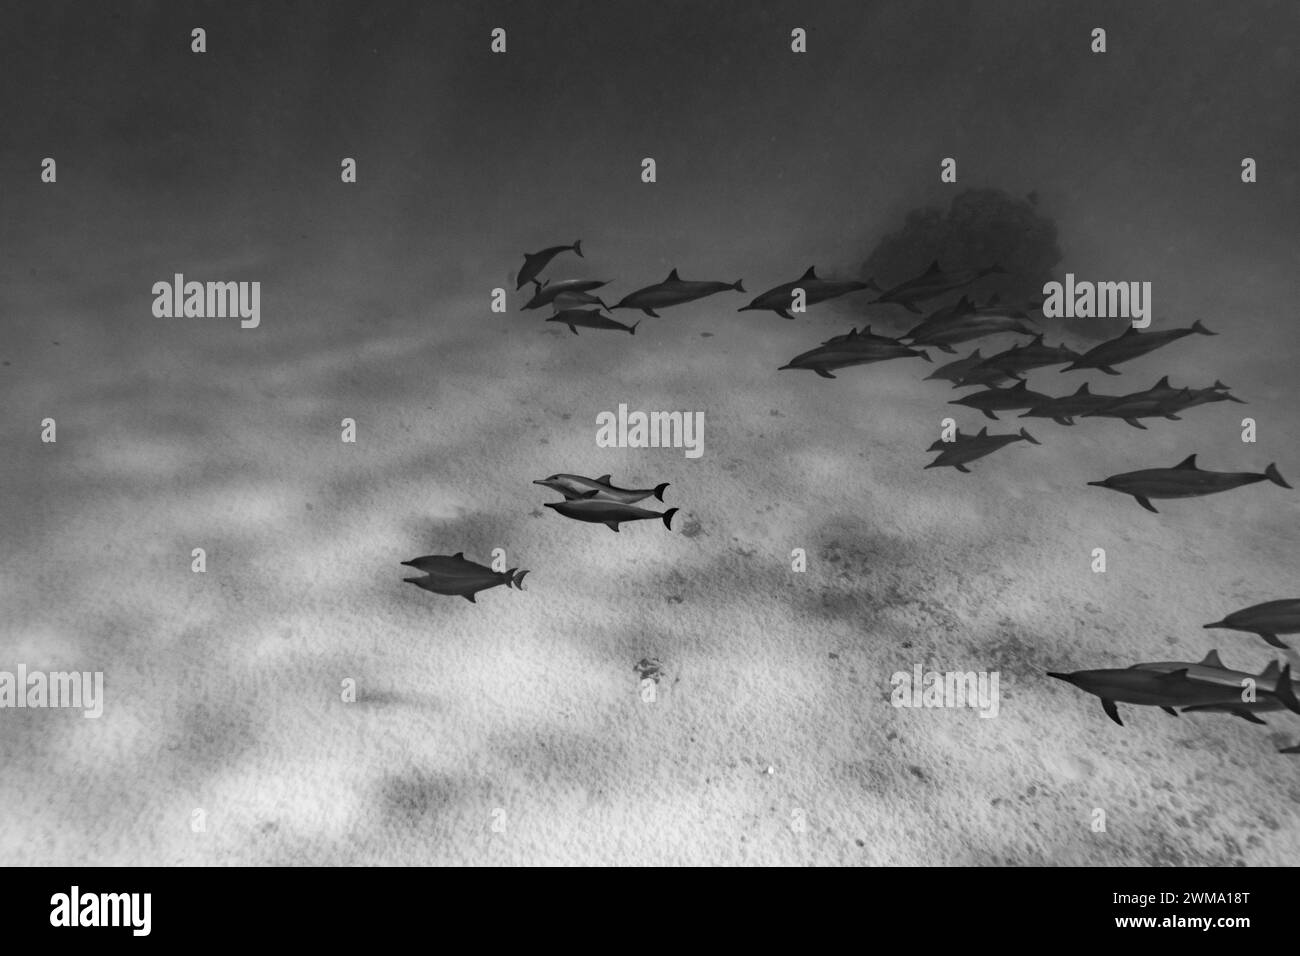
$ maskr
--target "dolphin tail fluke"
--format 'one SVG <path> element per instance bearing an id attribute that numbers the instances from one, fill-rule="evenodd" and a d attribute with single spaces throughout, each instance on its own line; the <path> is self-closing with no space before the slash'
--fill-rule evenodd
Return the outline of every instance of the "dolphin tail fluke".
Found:
<path id="1" fill-rule="evenodd" d="M 629 331 L 630 334 L 635 335 L 636 329 L 640 324 L 641 320 L 637 320 L 639 321 L 630 326 Z"/>
<path id="2" fill-rule="evenodd" d="M 1041 443 L 1035 439 L 1028 433 L 1026 429 L 1022 427 L 1019 433 L 1022 438 L 1036 445 L 1041 445 Z"/>
<path id="3" fill-rule="evenodd" d="M 1191 327 L 1193 332 L 1204 335 L 1216 335 L 1219 333 L 1215 333 L 1209 330 L 1198 320 L 1196 320 Z"/>
<path id="4" fill-rule="evenodd" d="M 732 290 L 740 292 L 747 292 L 743 287 L 742 282 L 743 280 L 738 279 L 732 286 Z"/>
<path id="5" fill-rule="evenodd" d="M 524 570 L 514 573 L 514 569 L 506 573 L 510 577 L 509 584 L 520 590 L 524 590 L 523 581 L 526 575 L 530 573 L 529 570 Z"/>
<path id="6" fill-rule="evenodd" d="M 663 495 L 666 488 L 669 487 L 669 483 L 665 482 L 658 485 L 654 490 L 654 496 L 662 502 L 664 500 Z"/>
<path id="7" fill-rule="evenodd" d="M 670 508 L 661 516 L 666 528 L 671 531 L 671 521 L 674 515 L 678 512 L 679 508 Z"/>
<path id="8" fill-rule="evenodd" d="M 1265 470 L 1266 477 L 1272 482 L 1284 488 L 1291 489 L 1292 487 L 1283 478 L 1277 468 L 1275 463 L 1271 463 Z"/>
<path id="9" fill-rule="evenodd" d="M 1292 686 L 1291 675 L 1291 666 L 1289 662 L 1282 668 L 1277 680 L 1275 695 L 1291 712 L 1300 714 L 1300 700 L 1297 699 Z"/>
<path id="10" fill-rule="evenodd" d="M 572 247 L 573 251 L 580 257 L 585 257 L 582 251 L 581 244 L 581 240 L 576 240 Z"/>

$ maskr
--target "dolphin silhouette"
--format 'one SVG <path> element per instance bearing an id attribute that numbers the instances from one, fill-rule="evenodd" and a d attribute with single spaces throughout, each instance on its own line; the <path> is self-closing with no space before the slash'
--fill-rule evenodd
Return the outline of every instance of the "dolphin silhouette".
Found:
<path id="1" fill-rule="evenodd" d="M 586 522 L 606 524 L 612 531 L 619 532 L 619 523 L 654 518 L 662 519 L 667 529 L 671 530 L 671 518 L 678 512 L 679 508 L 671 508 L 661 513 L 616 501 L 606 500 L 592 496 L 578 499 L 545 503 L 545 507 L 551 508 L 563 515 L 572 519 Z"/>
<path id="2" fill-rule="evenodd" d="M 1081 356 L 1079 353 L 1063 345 L 1055 347 L 1044 345 L 1044 333 L 1038 333 L 1031 342 L 1018 346 L 1014 346 L 983 361 L 983 367 L 1000 370 L 1008 373 L 1028 371 L 1039 368 L 1071 362 Z"/>
<path id="3" fill-rule="evenodd" d="M 831 371 L 853 366 L 906 357 L 919 357 L 927 361 L 932 361 L 924 351 L 916 350 L 896 341 L 859 338 L 852 341 L 842 341 L 827 345 L 821 345 L 797 356 L 777 370 L 794 369 L 808 369 L 825 378 L 835 378 Z"/>
<path id="4" fill-rule="evenodd" d="M 558 254 L 570 250 L 583 257 L 580 239 L 569 246 L 561 245 L 549 247 L 538 252 L 524 255 L 525 262 L 518 274 L 517 289 L 522 288 L 527 282 L 534 281 L 547 264 Z"/>
<path id="5" fill-rule="evenodd" d="M 1153 662 L 1134 665 L 1134 668 L 1163 673 L 1186 669 L 1188 679 L 1222 686 L 1235 690 L 1238 695 L 1235 701 L 1224 703 L 1195 704 L 1184 707 L 1184 711 L 1212 711 L 1232 713 L 1254 723 L 1265 723 L 1254 716 L 1254 712 L 1288 709 L 1300 714 L 1300 702 L 1296 698 L 1292 681 L 1281 682 L 1282 669 L 1276 661 L 1271 662 L 1259 675 L 1228 669 L 1220 659 L 1217 650 L 1211 650 L 1202 661 L 1194 664 L 1183 662 Z M 1254 686 L 1255 700 L 1245 701 L 1243 692 L 1247 686 Z"/>
<path id="6" fill-rule="evenodd" d="M 662 502 L 664 490 L 669 486 L 669 482 L 662 483 L 651 489 L 626 489 L 613 486 L 611 476 L 607 474 L 594 479 L 578 475 L 561 473 L 532 482 L 562 493 L 567 500 L 594 498 L 616 501 L 626 504 L 632 504 L 652 495 Z"/>
<path id="7" fill-rule="evenodd" d="M 1219 621 L 1204 625 L 1206 629 L 1221 628 L 1256 634 L 1272 646 L 1289 650 L 1289 646 L 1278 639 L 1278 635 L 1300 633 L 1300 597 L 1270 601 L 1248 607 L 1230 614 Z"/>
<path id="8" fill-rule="evenodd" d="M 554 303 L 559 296 L 570 296 L 573 301 L 590 301 L 595 298 L 589 295 L 590 291 L 608 285 L 608 281 L 575 279 L 543 283 L 538 283 L 534 278 L 535 291 L 531 299 L 521 307 L 521 311 L 540 308 Z"/>
<path id="9" fill-rule="evenodd" d="M 811 305 L 852 292 L 867 289 L 879 290 L 872 279 L 865 282 L 850 280 L 839 281 L 822 279 L 815 274 L 815 267 L 809 267 L 799 279 L 776 286 L 759 295 L 748 305 L 742 307 L 737 311 L 761 310 L 773 311 L 787 319 L 795 319 L 788 311 L 792 304 L 793 292 L 797 287 L 804 290 L 806 304 Z"/>
<path id="10" fill-rule="evenodd" d="M 959 436 L 957 441 L 947 444 L 934 461 L 926 465 L 925 469 L 940 467 L 952 467 L 963 473 L 970 473 L 966 464 L 1022 439 L 1036 445 L 1041 444 L 1022 428 L 1018 433 L 1010 434 L 989 435 L 986 425 L 976 436 Z M 936 450 L 933 444 L 930 450 Z"/>
<path id="11" fill-rule="evenodd" d="M 1131 326 L 1121 335 L 1098 345 L 1086 352 L 1060 371 L 1065 372 L 1074 370 L 1095 368 L 1112 375 L 1120 374 L 1113 366 L 1138 357 L 1191 334 L 1212 335 L 1218 334 L 1206 329 L 1198 319 L 1190 328 L 1179 328 L 1154 332 L 1140 332 Z"/>
<path id="12" fill-rule="evenodd" d="M 982 411 L 986 417 L 997 421 L 996 410 L 1005 410 L 1026 409 L 1050 400 L 1050 396 L 1029 390 L 1025 381 L 1021 381 L 1009 388 L 989 388 L 984 391 L 967 395 L 959 399 L 950 401 L 949 404 L 964 405 Z"/>
<path id="13" fill-rule="evenodd" d="M 1050 418 L 1062 425 L 1073 426 L 1073 417 L 1084 415 L 1089 411 L 1113 402 L 1118 396 L 1091 393 L 1089 383 L 1084 383 L 1073 394 L 1055 398 L 1032 406 L 1018 417 L 1033 417 Z"/>
<path id="14" fill-rule="evenodd" d="M 594 329 L 621 330 L 634 335 L 639 321 L 630 326 L 622 324 L 611 318 L 602 315 L 600 309 L 563 309 L 548 317 L 545 321 L 566 324 L 574 334 L 578 334 L 576 326 L 580 326 Z"/>
<path id="15" fill-rule="evenodd" d="M 683 304 L 724 291 L 745 291 L 741 279 L 732 283 L 713 281 L 691 281 L 681 280 L 675 267 L 662 282 L 634 291 L 612 306 L 610 310 L 624 308 L 639 309 L 649 316 L 658 317 L 655 309 Z"/>
<path id="16" fill-rule="evenodd" d="M 500 585 L 523 590 L 522 581 L 529 571 L 512 568 L 504 572 L 497 572 L 488 567 L 467 560 L 462 551 L 452 555 L 427 555 L 400 563 L 425 573 L 424 577 L 403 579 L 433 593 L 462 596 L 472 603 L 476 603 L 475 596 L 477 592 Z"/>
<path id="17" fill-rule="evenodd" d="M 1151 503 L 1151 498 L 1170 499 L 1209 495 L 1266 480 L 1287 489 L 1292 487 L 1284 480 L 1274 464 L 1270 464 L 1263 473 L 1233 472 L 1215 472 L 1199 469 L 1195 453 L 1171 468 L 1148 469 L 1115 475 L 1100 481 L 1087 482 L 1088 486 L 1098 486 L 1131 495 L 1147 510 L 1158 513 Z"/>
<path id="18" fill-rule="evenodd" d="M 872 304 L 885 303 L 895 303 L 919 314 L 921 310 L 915 303 L 958 289 L 990 274 L 1005 274 L 1006 270 L 996 264 L 981 270 L 968 270 L 952 273 L 944 272 L 936 258 L 925 272 L 882 293 Z"/>

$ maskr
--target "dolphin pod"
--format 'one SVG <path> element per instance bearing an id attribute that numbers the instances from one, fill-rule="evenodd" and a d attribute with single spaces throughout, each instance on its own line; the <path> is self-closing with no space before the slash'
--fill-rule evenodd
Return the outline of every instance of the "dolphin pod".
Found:
<path id="1" fill-rule="evenodd" d="M 1239 472 L 1216 472 L 1200 469 L 1196 462 L 1196 454 L 1192 454 L 1173 467 L 1148 469 L 1115 475 L 1100 481 L 1087 482 L 1089 486 L 1108 488 L 1134 497 L 1141 506 L 1154 513 L 1158 513 L 1150 499 L 1172 499 L 1210 495 L 1267 480 L 1283 488 L 1291 488 L 1272 463 L 1261 473 Z"/>

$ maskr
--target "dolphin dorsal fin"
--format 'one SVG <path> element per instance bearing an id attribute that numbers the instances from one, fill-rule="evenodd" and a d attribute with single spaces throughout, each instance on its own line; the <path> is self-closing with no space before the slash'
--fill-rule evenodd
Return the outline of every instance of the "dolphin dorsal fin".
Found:
<path id="1" fill-rule="evenodd" d="M 1089 384 L 1085 382 L 1084 384 L 1079 387 L 1075 394 L 1078 395 L 1091 395 Z"/>
<path id="2" fill-rule="evenodd" d="M 980 348 L 976 348 L 971 354 L 968 358 L 973 359 L 982 357 Z"/>
<path id="3" fill-rule="evenodd" d="M 675 266 L 668 276 L 666 281 L 680 281 L 677 268 Z"/>
<path id="4" fill-rule="evenodd" d="M 1259 676 L 1261 680 L 1275 680 L 1280 674 L 1281 668 L 1277 661 L 1273 660 L 1266 666 Z"/>
<path id="5" fill-rule="evenodd" d="M 815 273 L 815 266 L 810 266 L 801 277 L 801 280 L 816 279 L 818 278 Z"/>
<path id="6" fill-rule="evenodd" d="M 459 559 L 464 559 L 464 551 L 458 552 L 452 558 Z"/>
<path id="7" fill-rule="evenodd" d="M 1027 389 L 1027 380 L 1022 379 L 1014 386 L 1012 388 L 1013 391 L 1022 391 Z"/>
<path id="8" fill-rule="evenodd" d="M 594 480 L 600 483 L 611 483 L 611 474 L 605 474 Z"/>
<path id="9" fill-rule="evenodd" d="M 926 271 L 925 275 L 931 275 L 942 271 L 939 264 L 939 260 L 934 259 Z"/>
<path id="10" fill-rule="evenodd" d="M 1199 663 L 1202 665 L 1224 669 L 1224 665 L 1215 649 L 1210 651 Z"/>
<path id="11" fill-rule="evenodd" d="M 987 436 L 988 431 L 988 427 L 984 426 L 978 434 L 977 437 L 983 437 Z"/>
<path id="12" fill-rule="evenodd" d="M 1168 374 L 1159 380 L 1153 388 L 1167 388 L 1171 387 Z"/>
<path id="13" fill-rule="evenodd" d="M 1196 462 L 1196 454 L 1192 454 L 1181 462 L 1174 466 L 1175 469 L 1192 470 L 1198 470 Z"/>

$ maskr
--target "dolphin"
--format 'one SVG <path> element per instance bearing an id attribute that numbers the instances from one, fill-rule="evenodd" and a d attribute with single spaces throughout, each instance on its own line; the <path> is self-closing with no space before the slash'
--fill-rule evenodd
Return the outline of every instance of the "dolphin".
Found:
<path id="1" fill-rule="evenodd" d="M 950 466 L 963 473 L 970 473 L 965 464 L 985 456 L 1009 444 L 1023 440 L 1036 445 L 1041 444 L 1022 428 L 1018 434 L 989 435 L 986 425 L 976 436 L 959 436 L 959 440 L 948 444 L 934 461 L 926 465 L 925 469 Z M 935 450 L 933 444 L 930 450 Z"/>
<path id="2" fill-rule="evenodd" d="M 639 321 L 630 326 L 622 324 L 609 317 L 601 315 L 601 309 L 566 309 L 558 311 L 544 321 L 551 322 L 558 322 L 567 325 L 574 334 L 578 334 L 576 326 L 580 326 L 594 329 L 621 330 L 634 335 Z"/>
<path id="3" fill-rule="evenodd" d="M 850 332 L 834 336 L 820 343 L 826 346 L 842 344 L 869 347 L 873 344 L 882 345 L 894 345 L 899 344 L 900 340 L 892 337 L 880 335 L 872 332 L 871 326 L 867 326 L 860 332 L 855 326 Z"/>
<path id="4" fill-rule="evenodd" d="M 527 282 L 534 281 L 547 264 L 558 254 L 570 250 L 583 257 L 580 239 L 569 246 L 561 245 L 549 247 L 538 252 L 524 255 L 525 262 L 518 274 L 517 289 L 522 288 Z"/>
<path id="5" fill-rule="evenodd" d="M 1096 394 L 1091 393 L 1089 383 L 1084 383 L 1071 395 L 1053 398 L 1033 406 L 1023 413 L 1019 418 L 1030 417 L 1051 418 L 1059 424 L 1070 426 L 1074 424 L 1073 417 L 1083 415 L 1093 409 L 1101 407 L 1116 400 L 1119 396 Z"/>
<path id="6" fill-rule="evenodd" d="M 950 449 L 963 442 L 976 437 L 968 433 L 963 433 L 959 427 L 952 441 L 945 441 L 942 439 L 937 439 L 928 447 L 927 452 L 939 452 Z M 979 434 L 983 434 L 988 430 L 986 428 Z"/>
<path id="7" fill-rule="evenodd" d="M 998 420 L 993 411 L 1000 410 L 1026 409 L 1051 400 L 1050 396 L 1029 390 L 1026 382 L 1022 380 L 1012 387 L 1006 388 L 992 387 L 981 392 L 971 394 L 948 403 L 962 405 L 981 410 L 987 418 Z"/>
<path id="8" fill-rule="evenodd" d="M 1217 380 L 1213 385 L 1205 388 L 1192 388 L 1176 389 L 1169 385 L 1168 376 L 1164 376 L 1148 393 L 1166 397 L 1166 407 L 1175 412 L 1210 403 L 1229 401 L 1247 405 L 1245 401 L 1230 394 L 1230 389 Z"/>
<path id="9" fill-rule="evenodd" d="M 787 319 L 795 319 L 788 311 L 792 304 L 793 292 L 796 288 L 802 288 L 805 294 L 805 303 L 811 305 L 857 291 L 867 289 L 879 291 L 873 280 L 869 279 L 865 282 L 851 280 L 841 281 L 823 279 L 817 276 L 814 267 L 809 267 L 799 279 L 776 286 L 759 295 L 748 305 L 742 307 L 737 311 L 762 310 L 773 311 Z"/>
<path id="10" fill-rule="evenodd" d="M 965 358 L 958 359 L 941 366 L 927 376 L 924 380 L 944 380 L 957 383 L 970 371 L 981 364 L 984 359 L 981 350 L 977 348 Z"/>
<path id="11" fill-rule="evenodd" d="M 1065 372 L 1074 370 L 1095 368 L 1112 375 L 1120 374 L 1113 366 L 1148 353 L 1158 348 L 1191 334 L 1214 335 L 1218 334 L 1206 329 L 1198 319 L 1189 328 L 1150 332 L 1140 332 L 1131 326 L 1121 335 L 1101 343 L 1088 351 L 1060 371 Z"/>
<path id="12" fill-rule="evenodd" d="M 1063 345 L 1056 347 L 1044 345 L 1044 333 L 1038 333 L 1031 342 L 1018 346 L 1014 346 L 985 360 L 982 367 L 1001 370 L 1005 372 L 1021 372 L 1054 365 L 1068 363 L 1080 357 L 1079 353 Z"/>
<path id="13" fill-rule="evenodd" d="M 1146 469 L 1112 476 L 1102 481 L 1087 482 L 1091 486 L 1103 487 L 1133 496 L 1148 511 L 1156 512 L 1150 498 L 1169 499 L 1202 496 L 1225 491 L 1266 480 L 1285 488 L 1291 489 L 1273 464 L 1269 464 L 1264 473 L 1232 472 L 1215 472 L 1199 469 L 1195 453 L 1171 468 Z"/>
<path id="14" fill-rule="evenodd" d="M 611 482 L 611 475 L 606 474 L 594 479 L 572 474 L 554 474 L 545 479 L 535 480 L 534 484 L 545 486 L 563 494 L 566 500 L 594 498 L 630 504 L 640 501 L 652 495 L 662 502 L 664 490 L 669 486 L 669 482 L 662 483 L 651 489 L 626 489 L 613 486 Z"/>
<path id="15" fill-rule="evenodd" d="M 1009 372 L 997 368 L 981 367 L 970 370 L 953 384 L 953 389 L 977 386 L 1001 386 L 1008 383 L 1025 381 L 1023 376 L 1017 373 Z"/>
<path id="16" fill-rule="evenodd" d="M 1119 397 L 1112 402 L 1082 413 L 1084 417 L 1107 417 L 1120 418 L 1133 427 L 1145 430 L 1139 419 L 1160 417 L 1177 421 L 1182 420 L 1173 412 L 1190 406 L 1179 402 L 1190 402 L 1192 397 L 1190 390 L 1185 389 L 1180 392 L 1163 393 L 1150 390 Z"/>
<path id="17" fill-rule="evenodd" d="M 595 298 L 589 295 L 591 291 L 608 284 L 608 281 L 574 279 L 555 282 L 539 283 L 534 279 L 536 289 L 531 299 L 520 310 L 526 310 L 540 308 L 553 303 L 560 295 L 584 301 L 590 301 Z M 594 301 L 600 302 L 599 298 Z"/>
<path id="18" fill-rule="evenodd" d="M 462 596 L 472 603 L 476 603 L 475 594 L 480 591 L 500 585 L 512 586 L 523 591 L 522 581 L 529 571 L 512 568 L 504 572 L 497 572 L 490 568 L 467 560 L 462 551 L 452 555 L 428 555 L 400 563 L 426 574 L 420 578 L 403 578 L 404 582 L 412 583 L 424 589 L 438 594 Z"/>
<path id="19" fill-rule="evenodd" d="M 1228 712 L 1254 723 L 1265 723 L 1253 715 L 1259 711 L 1289 709 L 1300 714 L 1300 704 L 1294 693 L 1294 680 L 1281 681 L 1282 667 L 1274 660 L 1258 675 L 1230 669 L 1223 664 L 1216 650 L 1211 650 L 1202 661 L 1194 664 L 1183 662 L 1153 662 L 1134 665 L 1134 668 L 1163 673 L 1186 669 L 1188 679 L 1222 686 L 1237 690 L 1237 700 L 1225 703 L 1207 703 L 1184 706 L 1184 712 L 1197 711 Z M 1248 701 L 1243 699 L 1243 691 L 1253 684 L 1256 700 Z"/>
<path id="20" fill-rule="evenodd" d="M 896 341 L 860 341 L 844 341 L 828 345 L 822 345 L 797 356 L 777 370 L 794 369 L 808 369 L 825 378 L 836 378 L 830 371 L 857 365 L 862 365 L 901 357 L 920 357 L 927 361 L 932 361 L 925 351 L 915 350 Z"/>
<path id="21" fill-rule="evenodd" d="M 1160 707 L 1168 713 L 1176 715 L 1175 706 L 1189 707 L 1206 704 L 1237 705 L 1241 703 L 1241 685 L 1190 677 L 1192 669 L 1205 667 L 1204 661 L 1198 664 L 1189 662 L 1162 662 L 1152 665 L 1136 665 L 1126 668 L 1087 670 L 1070 673 L 1048 672 L 1048 676 L 1064 681 L 1101 698 L 1105 713 L 1116 723 L 1123 726 L 1116 707 L 1117 702 Z M 1278 675 L 1276 686 L 1279 699 L 1288 698 L 1294 702 L 1290 681 L 1290 667 L 1289 663 Z"/>
<path id="22" fill-rule="evenodd" d="M 922 312 L 916 303 L 960 288 L 990 274 L 1004 274 L 1008 271 L 996 264 L 981 270 L 966 270 L 954 273 L 948 273 L 942 270 L 936 258 L 925 272 L 882 293 L 872 304 L 887 303 L 896 303 L 915 313 Z"/>
<path id="23" fill-rule="evenodd" d="M 1290 646 L 1282 642 L 1277 635 L 1300 633 L 1300 598 L 1268 601 L 1234 612 L 1219 621 L 1204 625 L 1204 628 L 1222 628 L 1257 634 L 1270 645 L 1288 650 Z"/>
<path id="24" fill-rule="evenodd" d="M 620 523 L 629 521 L 659 518 L 663 520 L 665 527 L 671 530 L 671 519 L 679 509 L 673 507 L 661 513 L 616 501 L 600 499 L 593 496 L 559 502 L 545 502 L 545 507 L 551 508 L 563 515 L 572 519 L 586 522 L 606 524 L 611 530 L 618 532 Z"/>
<path id="25" fill-rule="evenodd" d="M 658 317 L 654 309 L 683 304 L 724 291 L 744 291 L 741 279 L 731 283 L 712 281 L 689 281 L 680 279 L 675 267 L 662 282 L 632 292 L 610 308 L 614 309 L 625 308 L 639 309 L 649 316 Z"/>
<path id="26" fill-rule="evenodd" d="M 989 335 L 1009 333 L 1037 336 L 1037 332 L 1020 320 L 1002 316 L 982 316 L 971 313 L 949 322 L 904 336 L 914 346 L 933 346 L 950 353 L 955 353 L 951 345 Z"/>

